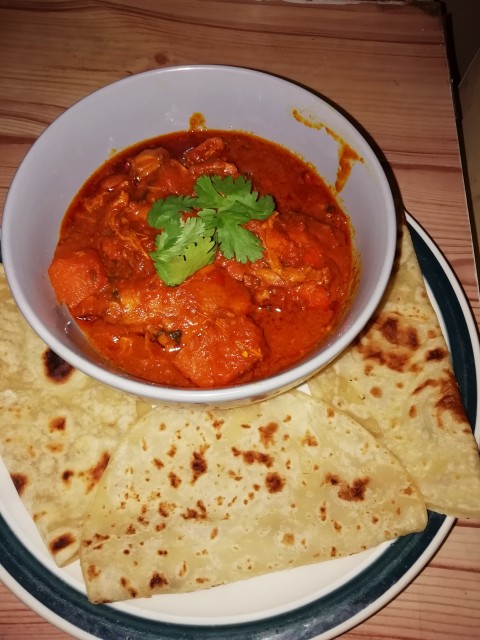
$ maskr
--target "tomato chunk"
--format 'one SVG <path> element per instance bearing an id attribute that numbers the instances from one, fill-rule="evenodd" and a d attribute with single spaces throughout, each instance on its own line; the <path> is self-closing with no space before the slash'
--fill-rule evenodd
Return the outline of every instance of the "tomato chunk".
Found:
<path id="1" fill-rule="evenodd" d="M 70 308 L 75 307 L 89 296 L 94 294 L 109 283 L 102 263 L 96 251 L 90 250 L 77 250 L 68 255 L 55 257 L 48 270 L 49 277 L 59 303 L 64 303 Z"/>

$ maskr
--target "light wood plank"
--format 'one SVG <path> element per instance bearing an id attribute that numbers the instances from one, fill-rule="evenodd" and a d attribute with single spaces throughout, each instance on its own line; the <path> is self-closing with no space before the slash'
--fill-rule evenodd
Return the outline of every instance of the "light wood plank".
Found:
<path id="1" fill-rule="evenodd" d="M 7 1 L 0 1 L 0 208 L 15 171 L 34 140 L 66 108 L 103 85 L 141 71 L 178 64 L 229 64 L 250 67 L 274 73 L 306 85 L 342 107 L 379 149 L 396 182 L 404 205 L 425 227 L 445 253 L 457 273 L 479 322 L 480 310 L 450 82 L 444 40 L 442 20 L 432 3 L 391 3 L 326 4 L 247 0 L 138 0 L 94 0 Z M 429 565 L 393 602 L 343 637 L 352 640 L 451 640 L 474 640 L 480 636 L 480 522 L 460 521 Z M 38 638 L 66 640 L 69 636 L 41 619 L 0 584 L 0 637 L 9 640 L 31 640 Z"/>

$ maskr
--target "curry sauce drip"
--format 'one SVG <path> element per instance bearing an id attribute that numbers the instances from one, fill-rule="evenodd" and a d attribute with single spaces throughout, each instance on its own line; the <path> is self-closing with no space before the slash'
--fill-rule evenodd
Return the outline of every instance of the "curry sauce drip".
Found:
<path id="1" fill-rule="evenodd" d="M 256 380 L 281 371 L 307 356 L 335 327 L 350 300 L 357 276 L 349 219 L 313 167 L 283 147 L 243 132 L 197 130 L 172 134 L 142 142 L 111 158 L 89 178 L 67 210 L 49 275 L 59 303 L 65 303 L 93 346 L 107 359 L 130 374 L 152 382 L 171 386 L 212 388 Z M 168 287 L 157 276 L 151 256 L 158 231 L 147 223 L 148 210 L 156 200 L 171 195 L 193 195 L 195 182 L 201 175 L 244 176 L 251 180 L 256 191 L 273 196 L 277 209 L 267 220 L 247 222 L 246 227 L 260 238 L 264 247 L 263 259 L 243 264 L 226 258 L 218 251 L 214 262 L 193 274 L 179 286 Z"/>

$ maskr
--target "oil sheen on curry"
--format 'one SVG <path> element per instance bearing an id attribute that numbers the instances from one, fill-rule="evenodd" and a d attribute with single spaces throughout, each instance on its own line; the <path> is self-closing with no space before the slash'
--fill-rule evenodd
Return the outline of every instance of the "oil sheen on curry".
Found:
<path id="1" fill-rule="evenodd" d="M 311 166 L 283 147 L 250 134 L 233 131 L 196 130 L 170 134 L 142 142 L 112 157 L 90 177 L 72 202 L 64 218 L 49 275 L 59 303 L 65 304 L 92 345 L 102 356 L 127 373 L 153 383 L 176 387 L 212 388 L 249 382 L 271 376 L 297 363 L 319 345 L 339 321 L 352 295 L 358 271 L 350 223 L 329 188 Z"/>

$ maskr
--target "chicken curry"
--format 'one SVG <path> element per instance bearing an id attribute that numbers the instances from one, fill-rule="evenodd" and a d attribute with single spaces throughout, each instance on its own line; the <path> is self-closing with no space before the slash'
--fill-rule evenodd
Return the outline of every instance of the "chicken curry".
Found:
<path id="1" fill-rule="evenodd" d="M 336 326 L 350 299 L 356 282 L 357 268 L 349 220 L 324 182 L 309 164 L 283 147 L 250 134 L 233 131 L 198 130 L 173 133 L 135 145 L 112 157 L 89 178 L 67 210 L 48 275 L 59 303 L 64 303 L 97 352 L 125 372 L 153 383 L 177 387 L 213 388 L 257 380 L 285 370 L 309 354 Z"/>

